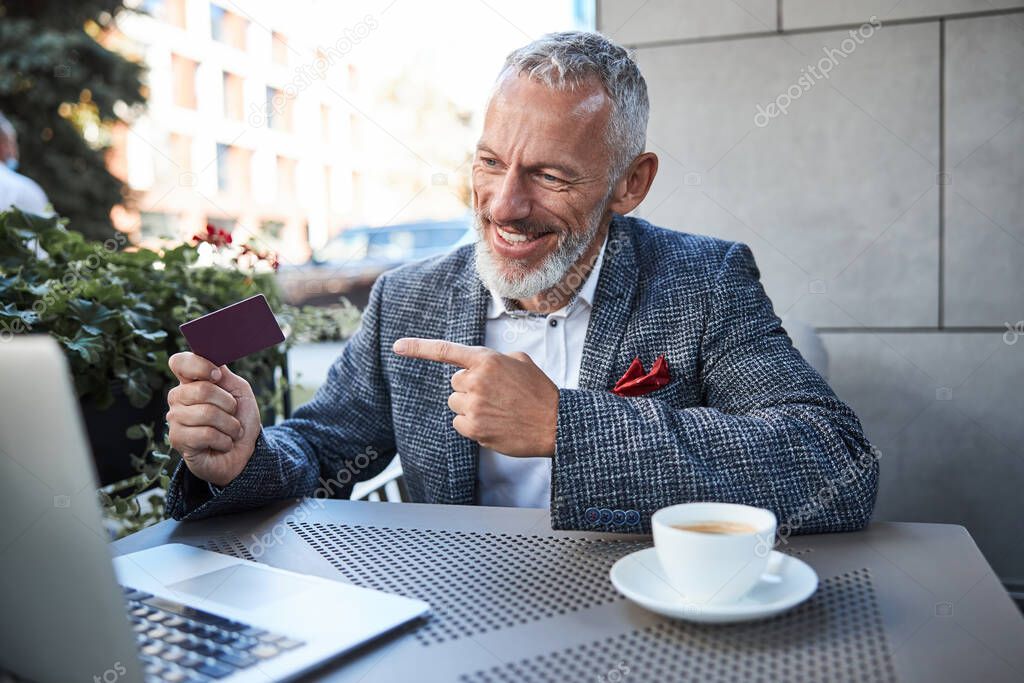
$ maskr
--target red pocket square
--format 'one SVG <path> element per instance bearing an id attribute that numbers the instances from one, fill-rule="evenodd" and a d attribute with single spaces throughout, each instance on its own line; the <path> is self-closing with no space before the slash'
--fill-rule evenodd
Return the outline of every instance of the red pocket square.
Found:
<path id="1" fill-rule="evenodd" d="M 611 391 L 617 395 L 627 397 L 636 397 L 652 392 L 670 383 L 670 376 L 667 362 L 662 354 L 656 359 L 650 371 L 645 373 L 639 357 L 635 358 L 625 373 L 617 382 Z"/>

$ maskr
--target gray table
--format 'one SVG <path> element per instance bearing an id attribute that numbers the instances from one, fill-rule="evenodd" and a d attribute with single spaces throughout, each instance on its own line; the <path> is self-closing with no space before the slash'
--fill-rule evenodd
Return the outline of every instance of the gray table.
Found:
<path id="1" fill-rule="evenodd" d="M 618 596 L 606 575 L 613 560 L 650 543 L 649 537 L 551 531 L 546 510 L 307 500 L 195 523 L 165 522 L 112 544 L 116 555 L 168 542 L 190 543 L 284 568 L 418 597 L 432 603 L 434 616 L 333 663 L 307 680 L 354 681 L 528 681 L 757 680 L 1024 681 L 1024 621 L 964 527 L 950 525 L 877 523 L 860 533 L 793 537 L 781 549 L 812 564 L 822 581 L 817 594 L 797 609 L 767 622 L 719 626 L 684 624 L 656 616 Z"/>

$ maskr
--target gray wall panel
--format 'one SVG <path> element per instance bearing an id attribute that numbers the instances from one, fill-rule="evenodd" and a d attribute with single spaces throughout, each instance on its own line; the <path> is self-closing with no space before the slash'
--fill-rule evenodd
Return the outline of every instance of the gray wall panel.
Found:
<path id="1" fill-rule="evenodd" d="M 650 146 L 663 161 L 651 194 L 636 213 L 666 227 L 727 237 L 750 243 L 761 265 L 766 286 L 778 309 L 817 325 L 884 325 L 896 318 L 903 327 L 937 323 L 938 237 L 938 115 L 938 30 L 936 25 L 888 27 L 876 33 L 839 60 L 828 80 L 818 80 L 793 101 L 786 114 L 754 121 L 759 107 L 775 100 L 801 77 L 801 70 L 824 58 L 823 48 L 839 49 L 848 34 L 839 32 L 640 49 L 637 56 L 651 91 Z"/>
<path id="2" fill-rule="evenodd" d="M 716 0 L 597 0 L 600 29 L 618 41 L 629 44 L 657 41 L 699 38 L 756 32 L 775 31 L 777 27 L 777 5 L 775 0 L 735 0 L 727 2 Z"/>
<path id="3" fill-rule="evenodd" d="M 875 518 L 883 520 L 947 522 L 965 524 L 1001 576 L 1024 577 L 1024 532 L 1019 521 L 1024 517 L 1024 499 L 1019 485 L 1024 478 L 1024 422 L 1021 418 L 1020 386 L 1024 385 L 1024 336 L 1015 345 L 1006 344 L 1001 333 L 827 333 L 822 335 L 830 358 L 830 378 L 835 391 L 857 411 L 871 440 L 882 451 L 880 492 Z"/>
<path id="4" fill-rule="evenodd" d="M 934 17 L 964 13 L 983 12 L 1024 6 L 1024 0 L 782 0 L 782 23 L 784 29 L 791 29 L 846 24 L 855 24 L 865 21 L 873 15 L 884 21 Z"/>
<path id="5" fill-rule="evenodd" d="M 948 172 L 946 230 L 948 238 L 946 304 L 948 322 L 952 325 L 996 325 L 1024 320 L 1024 13 L 1011 22 L 1005 17 L 988 17 L 947 22 L 947 131 L 946 140 Z"/>

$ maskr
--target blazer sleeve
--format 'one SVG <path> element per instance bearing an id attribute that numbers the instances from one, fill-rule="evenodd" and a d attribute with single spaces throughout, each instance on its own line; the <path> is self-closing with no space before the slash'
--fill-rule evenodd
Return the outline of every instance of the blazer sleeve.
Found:
<path id="1" fill-rule="evenodd" d="M 555 456 L 552 465 L 552 528 L 621 531 L 624 527 L 586 519 L 590 508 L 637 510 L 641 523 L 625 530 L 650 532 L 650 515 L 661 507 L 684 502 L 715 501 L 741 503 L 770 509 L 777 515 L 780 535 L 861 529 L 868 521 L 874 506 L 878 477 L 877 451 L 871 447 L 854 412 L 840 400 L 794 348 L 759 281 L 759 272 L 748 246 L 737 243 L 729 248 L 716 275 L 701 347 L 702 407 L 679 409 L 652 397 L 623 398 L 606 391 L 560 389 Z"/>
<path id="2" fill-rule="evenodd" d="M 347 497 L 356 482 L 371 478 L 384 469 L 396 451 L 390 407 L 390 397 L 381 362 L 379 325 L 386 276 L 381 276 L 374 285 L 360 327 L 330 369 L 327 379 L 310 402 L 297 409 L 290 419 L 263 429 L 256 442 L 254 453 L 241 473 L 217 493 L 180 463 L 172 476 L 166 499 L 167 514 L 177 520 L 193 519 L 258 507 L 271 501 L 305 496 L 326 497 Z"/>

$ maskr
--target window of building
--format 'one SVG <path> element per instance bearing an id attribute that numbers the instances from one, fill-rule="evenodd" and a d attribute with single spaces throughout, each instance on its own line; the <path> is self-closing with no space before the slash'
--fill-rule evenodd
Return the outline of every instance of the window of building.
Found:
<path id="1" fill-rule="evenodd" d="M 170 133 L 169 140 L 170 155 L 178 173 L 190 173 L 192 168 L 191 150 L 192 140 L 188 136 L 176 133 Z"/>
<path id="2" fill-rule="evenodd" d="M 144 0 L 143 5 L 143 10 L 158 20 L 180 28 L 185 28 L 186 24 L 186 19 L 185 0 Z"/>
<path id="3" fill-rule="evenodd" d="M 211 20 L 211 35 L 214 40 L 224 42 L 224 20 L 227 13 L 225 9 L 219 6 L 210 4 Z"/>
<path id="4" fill-rule="evenodd" d="M 272 33 L 272 62 L 279 65 L 287 66 L 289 62 L 289 48 L 287 40 L 283 34 L 276 31 Z"/>
<path id="5" fill-rule="evenodd" d="M 266 220 L 261 223 L 260 228 L 261 233 L 267 240 L 274 241 L 278 241 L 282 238 L 285 226 L 283 221 L 278 220 Z"/>
<path id="6" fill-rule="evenodd" d="M 225 117 L 237 121 L 242 120 L 244 113 L 244 79 L 238 75 L 228 72 L 223 72 L 223 108 Z"/>
<path id="7" fill-rule="evenodd" d="M 267 126 L 275 130 L 288 131 L 292 130 L 292 118 L 293 100 L 285 95 L 284 91 L 271 87 L 266 87 L 266 102 Z"/>
<path id="8" fill-rule="evenodd" d="M 173 53 L 171 63 L 173 90 L 173 103 L 178 106 L 190 109 L 196 109 L 197 96 L 196 84 L 197 62 Z"/>
<path id="9" fill-rule="evenodd" d="M 217 182 L 218 190 L 223 193 L 230 191 L 230 149 L 229 145 L 218 143 L 216 155 L 217 173 Z"/>
<path id="10" fill-rule="evenodd" d="M 218 189 L 220 193 L 243 197 L 248 196 L 250 192 L 251 151 L 226 144 L 218 143 L 216 156 Z"/>
<path id="11" fill-rule="evenodd" d="M 251 176 L 252 152 L 247 149 L 236 147 L 232 147 L 230 151 L 232 192 L 237 195 L 247 197 L 251 196 Z"/>
<path id="12" fill-rule="evenodd" d="M 211 35 L 213 39 L 241 50 L 246 50 L 246 35 L 248 28 L 248 21 L 241 16 L 212 3 L 210 7 L 211 19 Z"/>
<path id="13" fill-rule="evenodd" d="M 177 215 L 160 212 L 148 212 L 144 211 L 140 213 L 140 236 L 144 239 L 179 239 L 178 219 Z"/>

